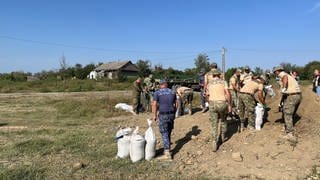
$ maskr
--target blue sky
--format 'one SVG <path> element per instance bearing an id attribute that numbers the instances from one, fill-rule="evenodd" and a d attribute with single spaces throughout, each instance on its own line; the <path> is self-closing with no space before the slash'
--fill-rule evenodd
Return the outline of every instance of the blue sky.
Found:
<path id="1" fill-rule="evenodd" d="M 181 70 L 194 67 L 194 58 L 200 53 L 207 53 L 211 62 L 216 61 L 220 66 L 222 46 L 227 49 L 226 58 L 227 68 L 231 67 L 248 65 L 252 67 L 272 68 L 282 62 L 288 62 L 302 66 L 312 60 L 320 60 L 320 0 L 194 0 L 86 0 L 70 0 L 66 1 L 32 0 L 25 1 L 9 0 L 2 0 L 0 8 L 0 73 L 18 71 L 38 72 L 42 70 L 53 70 L 59 68 L 59 61 L 64 53 L 67 63 L 72 66 L 78 63 L 85 65 L 91 63 L 104 62 L 129 59 L 135 62 L 140 59 L 152 61 L 152 65 L 161 64 L 165 67 L 172 67 Z"/>

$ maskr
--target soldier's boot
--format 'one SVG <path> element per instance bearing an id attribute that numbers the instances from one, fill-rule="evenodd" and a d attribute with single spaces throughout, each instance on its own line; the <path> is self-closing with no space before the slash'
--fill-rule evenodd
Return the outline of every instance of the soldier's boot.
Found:
<path id="1" fill-rule="evenodd" d="M 190 115 L 192 115 L 192 106 L 193 105 L 189 104 L 189 108 L 188 113 Z"/>
<path id="2" fill-rule="evenodd" d="M 164 150 L 164 151 L 163 155 L 162 155 L 156 158 L 159 160 L 163 160 L 170 161 L 172 160 L 172 156 L 171 155 L 170 150 Z"/>
<path id="3" fill-rule="evenodd" d="M 284 139 L 291 140 L 295 140 L 296 139 L 293 133 L 294 132 L 288 132 L 290 133 L 285 133 L 287 134 L 283 136 Z"/>
<path id="4" fill-rule="evenodd" d="M 216 152 L 218 148 L 218 144 L 217 141 L 213 141 L 212 144 L 212 149 L 213 147 L 212 151 L 215 152 Z"/>

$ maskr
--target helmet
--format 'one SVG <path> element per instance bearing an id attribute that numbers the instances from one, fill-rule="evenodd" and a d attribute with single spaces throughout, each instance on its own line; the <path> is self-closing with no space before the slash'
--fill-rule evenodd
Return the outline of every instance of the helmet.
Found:
<path id="1" fill-rule="evenodd" d="M 221 75 L 221 72 L 219 70 L 215 69 L 211 71 L 212 75 Z"/>
<path id="2" fill-rule="evenodd" d="M 273 71 L 273 72 L 285 70 L 284 69 L 282 66 L 278 66 L 274 68 Z"/>

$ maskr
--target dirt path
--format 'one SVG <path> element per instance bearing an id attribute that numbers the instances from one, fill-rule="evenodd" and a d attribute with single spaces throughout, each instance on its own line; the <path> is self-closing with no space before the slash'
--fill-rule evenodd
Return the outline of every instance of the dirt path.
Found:
<path id="1" fill-rule="evenodd" d="M 208 113 L 197 112 L 191 116 L 186 115 L 175 120 L 175 128 L 172 136 L 173 142 L 173 149 L 175 168 L 185 174 L 208 174 L 220 177 L 249 178 L 257 179 L 261 178 L 266 179 L 295 179 L 298 177 L 304 177 L 311 173 L 313 165 L 320 165 L 320 141 L 319 102 L 315 102 L 315 94 L 308 88 L 303 88 L 303 100 L 298 111 L 298 115 L 297 122 L 295 126 L 299 140 L 290 142 L 284 139 L 283 124 L 280 120 L 282 115 L 278 112 L 279 95 L 268 101 L 271 108 L 269 112 L 268 122 L 265 123 L 261 131 L 246 131 L 242 133 L 236 133 L 236 124 L 230 121 L 228 130 L 229 140 L 220 146 L 218 152 L 214 153 L 211 150 L 211 126 Z M 146 127 L 145 119 L 152 116 L 149 114 L 142 114 L 144 115 L 135 116 L 129 125 L 140 124 L 143 132 Z M 237 162 L 232 159 L 232 153 L 240 152 L 243 158 L 243 162 Z M 158 140 L 161 141 L 157 126 L 155 128 Z M 161 148 L 161 143 L 158 143 L 158 149 Z"/>

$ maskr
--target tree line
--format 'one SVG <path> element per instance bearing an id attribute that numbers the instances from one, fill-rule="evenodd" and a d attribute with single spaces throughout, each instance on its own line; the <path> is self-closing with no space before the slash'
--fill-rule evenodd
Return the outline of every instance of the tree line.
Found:
<path id="1" fill-rule="evenodd" d="M 82 65 L 78 63 L 73 66 L 67 66 L 66 60 L 63 55 L 60 61 L 60 69 L 56 70 L 45 70 L 33 74 L 29 72 L 18 71 L 9 73 L 4 73 L 0 74 L 0 80 L 19 81 L 26 81 L 28 76 L 33 76 L 41 80 L 61 80 L 74 78 L 79 79 L 86 79 L 90 72 L 103 63 L 100 62 L 96 64 L 91 63 L 86 65 Z M 206 71 L 210 71 L 210 60 L 207 54 L 202 53 L 197 56 L 194 60 L 194 67 L 183 70 L 178 70 L 172 67 L 164 68 L 162 64 L 157 64 L 153 66 L 150 60 L 139 60 L 135 63 L 138 68 L 140 77 L 145 77 L 152 73 L 155 78 L 182 79 L 196 79 L 200 71 L 203 67 Z M 315 60 L 310 62 L 303 66 L 299 66 L 292 64 L 288 62 L 283 62 L 279 64 L 285 68 L 283 69 L 287 72 L 297 71 L 299 75 L 301 80 L 311 80 L 313 76 L 314 69 L 320 69 L 320 61 Z M 231 77 L 237 68 L 243 68 L 241 67 L 234 67 L 228 69 L 225 74 L 225 78 L 228 79 Z M 260 67 L 255 67 L 250 70 L 258 74 L 264 74 L 268 70 L 265 70 Z"/>

